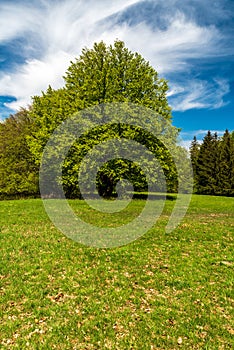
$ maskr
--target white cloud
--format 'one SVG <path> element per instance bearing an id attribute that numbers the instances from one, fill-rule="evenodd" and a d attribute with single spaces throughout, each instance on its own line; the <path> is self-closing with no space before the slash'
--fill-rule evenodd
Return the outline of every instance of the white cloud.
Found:
<path id="1" fill-rule="evenodd" d="M 186 20 L 183 14 L 177 12 L 170 19 L 167 30 L 163 31 L 158 29 L 153 30 L 147 23 L 143 22 L 133 27 L 126 25 L 116 26 L 112 28 L 107 28 L 102 34 L 100 38 L 107 42 L 113 42 L 113 39 L 117 37 L 125 41 L 128 47 L 135 51 L 142 53 L 145 58 L 158 70 L 160 74 L 166 74 L 170 72 L 181 71 L 186 70 L 188 65 L 187 60 L 191 58 L 195 59 L 196 58 L 218 55 L 217 48 L 217 43 L 222 37 L 215 27 L 200 27 L 194 23 Z"/>
<path id="2" fill-rule="evenodd" d="M 14 3 L 15 4 L 5 3 L 0 4 L 0 11 L 1 15 L 0 20 L 0 29 L 1 27 L 0 36 L 0 43 L 13 39 L 17 38 L 25 32 L 29 32 L 31 28 L 35 29 L 39 24 L 42 19 L 42 13 L 40 13 L 40 9 L 30 6 L 22 4 L 21 5 Z M 37 19 L 35 23 L 35 18 Z"/>
<path id="3" fill-rule="evenodd" d="M 171 98 L 170 102 L 174 111 L 185 111 L 191 109 L 207 108 L 212 109 L 216 109 L 226 105 L 228 103 L 224 101 L 224 96 L 229 93 L 230 89 L 228 81 L 223 79 L 215 79 L 209 82 L 195 79 L 188 82 L 186 82 L 186 87 L 178 86 L 177 85 L 173 86 L 169 94 Z"/>
<path id="4" fill-rule="evenodd" d="M 62 76 L 66 69 L 70 61 L 74 57 L 63 51 L 59 51 L 56 55 L 50 55 L 46 56 L 43 60 L 39 60 L 35 59 L 27 61 L 18 71 L 12 74 L 4 75 L 0 80 L 0 91 L 2 90 L 1 94 L 5 95 L 9 95 L 15 96 L 18 100 L 9 103 L 5 103 L 6 106 L 12 109 L 17 109 L 21 106 L 27 106 L 30 101 L 30 97 L 39 94 L 43 91 L 50 85 L 55 89 L 61 87 L 63 84 L 63 80 Z"/>
<path id="5" fill-rule="evenodd" d="M 49 84 L 54 88 L 62 87 L 63 83 L 62 77 L 69 65 L 70 61 L 79 55 L 83 47 L 92 45 L 94 41 L 100 40 L 100 34 L 101 26 L 98 25 L 98 21 L 137 2 L 132 0 L 121 0 L 117 2 L 105 0 L 101 2 L 91 1 L 79 1 L 71 0 L 66 2 L 58 3 L 49 2 L 45 3 L 41 2 L 37 8 L 31 6 L 27 7 L 21 4 L 7 4 L 1 6 L 1 17 L 0 24 L 3 29 L 0 38 L 0 44 L 23 35 L 26 42 L 23 50 L 32 52 L 34 51 L 33 45 L 38 46 L 35 50 L 42 51 L 40 57 L 28 60 L 23 64 L 18 66 L 16 70 L 7 73 L 3 72 L 0 76 L 0 95 L 9 95 L 17 97 L 17 101 L 5 104 L 7 106 L 12 109 L 17 109 L 21 106 L 26 106 L 30 101 L 30 97 L 39 93 L 47 88 Z"/>
<path id="6" fill-rule="evenodd" d="M 24 46 L 15 48 L 24 50 L 27 58 L 27 52 L 34 53 L 34 58 L 27 59 L 24 63 L 10 72 L 3 72 L 0 76 L 0 95 L 9 95 L 17 97 L 17 101 L 7 104 L 11 108 L 16 109 L 20 106 L 24 106 L 30 103 L 30 96 L 39 94 L 50 85 L 55 89 L 63 85 L 62 77 L 69 65 L 69 61 L 79 56 L 84 45 L 90 47 L 94 41 L 103 40 L 108 43 L 112 43 L 116 38 L 124 40 L 126 44 L 131 50 L 139 52 L 152 64 L 161 75 L 166 76 L 174 72 L 189 73 L 191 67 L 187 61 L 192 58 L 196 59 L 215 56 L 219 55 L 221 51 L 217 50 L 222 38 L 220 32 L 214 27 L 200 27 L 192 19 L 188 20 L 181 12 L 176 12 L 168 16 L 168 26 L 166 30 L 152 29 L 145 21 L 131 27 L 126 23 L 117 24 L 113 25 L 107 18 L 112 15 L 124 10 L 129 6 L 141 2 L 136 0 L 101 1 L 91 0 L 71 0 L 55 2 L 42 0 L 26 6 L 19 2 L 11 3 L 3 3 L 0 7 L 1 16 L 0 21 L 1 30 L 0 43 L 5 43 L 20 37 L 24 37 Z M 228 91 L 228 84 L 225 80 L 212 84 L 194 79 L 190 81 L 181 81 L 180 85 L 172 84 L 172 89 L 169 94 L 175 110 L 184 110 L 192 108 L 202 108 L 213 107 L 218 108 L 224 104 L 223 97 Z"/>
<path id="7" fill-rule="evenodd" d="M 192 140 L 183 140 L 179 142 L 179 145 L 183 147 L 187 150 L 189 150 L 191 143 Z"/>

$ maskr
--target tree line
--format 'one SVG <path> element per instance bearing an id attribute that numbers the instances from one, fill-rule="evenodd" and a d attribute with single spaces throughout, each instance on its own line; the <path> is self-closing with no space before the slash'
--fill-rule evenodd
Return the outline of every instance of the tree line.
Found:
<path id="1" fill-rule="evenodd" d="M 195 136 L 190 147 L 190 152 L 194 175 L 194 192 L 200 194 L 234 196 L 234 131 L 230 132 L 226 130 L 222 137 L 218 137 L 216 133 L 207 132 L 201 144 L 197 140 Z"/>
<path id="2" fill-rule="evenodd" d="M 32 104 L 27 108 L 23 108 L 15 114 L 10 116 L 0 124 L 0 198 L 39 196 L 39 170 L 44 148 L 52 134 L 60 124 L 65 122 L 73 114 L 93 106 L 100 106 L 107 103 L 133 103 L 154 112 L 152 120 L 142 117 L 145 123 L 151 123 L 157 126 L 161 120 L 161 132 L 173 148 L 175 157 L 182 155 L 186 161 L 189 157 L 188 152 L 177 143 L 179 129 L 172 125 L 171 109 L 167 100 L 168 85 L 166 80 L 159 77 L 157 72 L 140 54 L 131 52 L 122 41 L 117 40 L 114 44 L 108 46 L 103 42 L 97 43 L 90 49 L 84 48 L 79 58 L 72 62 L 64 76 L 64 87 L 56 90 L 50 87 L 39 96 L 32 97 Z M 90 150 L 101 142 L 115 138 L 119 139 L 124 138 L 138 142 L 146 146 L 157 158 L 165 176 L 168 192 L 176 192 L 178 187 L 178 174 L 175 162 L 170 152 L 158 138 L 149 133 L 143 128 L 120 124 L 116 118 L 111 124 L 99 126 L 83 135 L 71 146 L 62 166 L 62 181 L 65 194 L 67 198 L 81 198 L 77 174 L 82 160 Z M 126 159 L 115 159 L 105 163 L 98 172 L 96 180 L 96 186 L 99 193 L 105 197 L 112 196 L 115 192 L 118 181 L 124 178 L 129 180 L 133 185 L 135 191 L 148 191 L 147 182 L 144 173 L 137 164 Z M 204 185 L 197 180 L 204 177 L 201 163 L 202 155 L 207 153 L 208 147 L 198 145 L 195 140 L 191 148 L 191 152 L 196 184 L 195 189 L 197 193 L 222 194 L 232 195 L 230 191 L 208 191 L 208 185 Z M 226 147 L 224 141 L 216 139 L 220 154 L 219 173 L 224 178 Z M 156 184 L 160 179 L 159 174 L 152 169 L 151 174 L 152 179 Z M 186 193 L 186 168 L 181 180 Z M 52 189 L 48 189 L 48 196 L 53 194 Z M 221 164 L 224 164 L 224 168 L 221 172 Z M 230 156 L 233 160 L 233 150 Z M 206 162 L 204 158 L 204 167 Z"/>

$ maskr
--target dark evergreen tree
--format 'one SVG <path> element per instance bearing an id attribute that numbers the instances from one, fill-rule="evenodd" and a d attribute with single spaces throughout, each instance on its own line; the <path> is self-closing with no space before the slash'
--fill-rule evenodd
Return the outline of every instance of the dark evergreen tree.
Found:
<path id="1" fill-rule="evenodd" d="M 196 181 L 196 192 L 202 194 L 206 194 L 215 195 L 217 188 L 217 163 L 218 143 L 217 134 L 212 135 L 210 131 L 208 131 L 207 135 L 204 137 L 202 145 L 201 145 L 197 159 L 196 166 L 195 183 Z"/>
<path id="2" fill-rule="evenodd" d="M 231 167 L 231 181 L 232 195 L 234 195 L 233 190 L 234 192 L 234 130 L 231 134 L 231 165 L 230 163 Z"/>
<path id="3" fill-rule="evenodd" d="M 196 165 L 198 157 L 200 146 L 197 140 L 197 139 L 195 135 L 192 142 L 191 143 L 189 151 L 190 149 L 190 156 L 194 174 L 196 173 Z"/>
<path id="4" fill-rule="evenodd" d="M 217 188 L 216 192 L 217 194 L 226 195 L 234 195 L 233 178 L 233 168 L 234 164 L 233 159 L 234 159 L 233 148 L 233 142 L 231 138 L 231 136 L 228 130 L 226 130 L 222 138 L 219 142 L 217 162 Z"/>
<path id="5" fill-rule="evenodd" d="M 197 168 L 196 170 L 197 165 L 198 155 L 199 155 L 200 145 L 197 140 L 196 136 L 194 136 L 193 141 L 191 143 L 189 151 L 190 151 L 190 156 L 193 169 L 194 185 L 194 192 L 196 192 L 197 187 L 196 176 Z"/>

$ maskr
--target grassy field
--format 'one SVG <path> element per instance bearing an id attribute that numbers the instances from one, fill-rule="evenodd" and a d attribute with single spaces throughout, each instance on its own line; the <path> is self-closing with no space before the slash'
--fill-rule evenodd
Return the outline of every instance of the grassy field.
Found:
<path id="1" fill-rule="evenodd" d="M 84 246 L 70 240 L 56 229 L 47 217 L 41 200 L 0 201 L 1 258 L 0 277 L 1 291 L 0 349 L 140 349 L 233 349 L 234 328 L 233 319 L 233 274 L 234 198 L 199 196 L 193 196 L 188 212 L 178 228 L 170 234 L 166 234 L 164 229 L 174 203 L 169 199 L 157 225 L 137 241 L 123 247 L 112 249 L 96 249 Z M 93 217 L 93 210 L 86 207 L 83 201 L 72 201 L 71 205 L 88 219 Z M 131 210 L 139 210 L 142 205 L 142 200 L 134 200 Z M 97 216 L 96 223 L 103 224 L 103 216 Z M 118 223 L 124 222 L 124 216 L 119 215 Z"/>

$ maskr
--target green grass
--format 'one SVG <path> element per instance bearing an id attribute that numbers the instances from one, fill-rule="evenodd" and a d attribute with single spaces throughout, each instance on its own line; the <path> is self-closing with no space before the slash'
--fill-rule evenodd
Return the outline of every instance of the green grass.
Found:
<path id="1" fill-rule="evenodd" d="M 179 227 L 170 234 L 166 234 L 164 229 L 174 203 L 169 199 L 157 225 L 137 241 L 123 247 L 112 249 L 96 249 L 84 246 L 70 240 L 56 229 L 47 217 L 41 200 L 0 201 L 1 253 L 0 282 L 1 286 L 0 349 L 140 349 L 232 349 L 234 332 L 233 315 L 233 270 L 234 198 L 199 196 L 193 196 L 189 210 Z M 81 201 L 70 201 L 73 208 L 88 220 L 95 214 Z M 134 200 L 130 210 L 139 211 L 142 206 L 142 200 Z M 96 223 L 103 226 L 103 215 L 96 215 Z M 118 215 L 118 223 L 121 224 L 127 218 Z"/>

